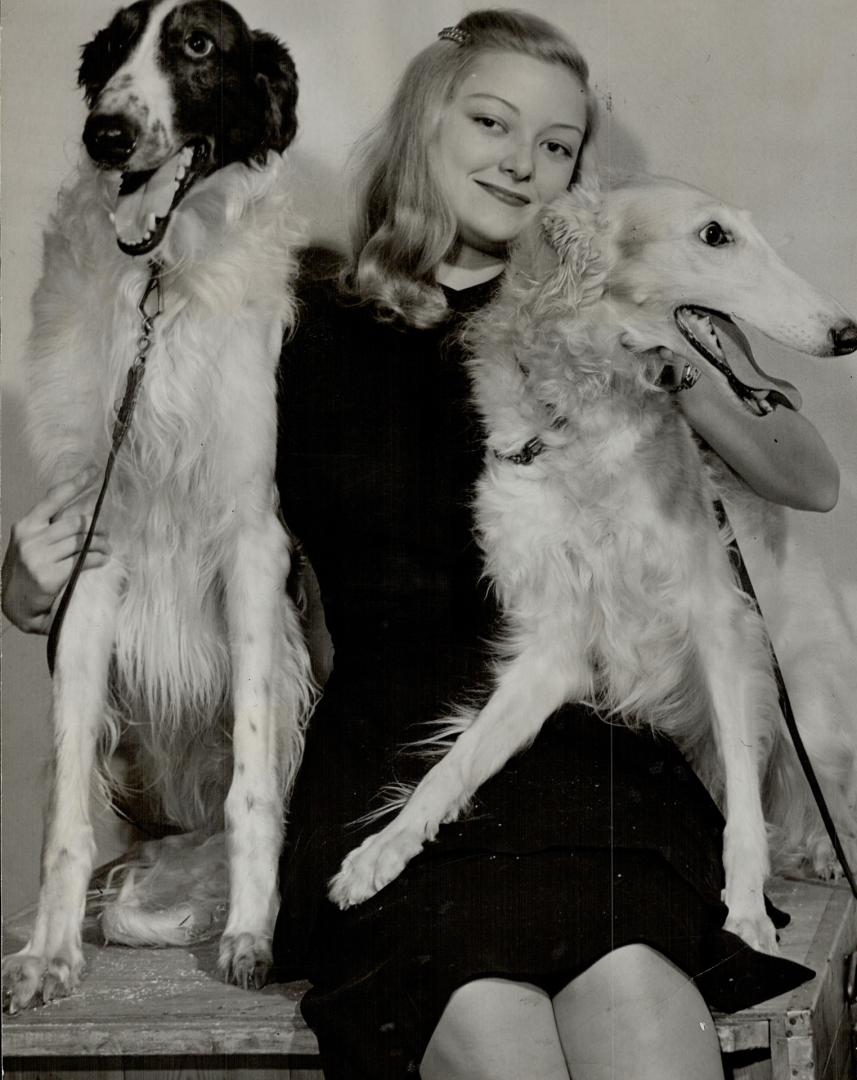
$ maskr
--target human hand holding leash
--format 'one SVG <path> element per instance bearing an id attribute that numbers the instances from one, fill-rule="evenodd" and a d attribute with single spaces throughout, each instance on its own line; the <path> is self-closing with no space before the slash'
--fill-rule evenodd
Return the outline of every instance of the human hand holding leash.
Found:
<path id="1" fill-rule="evenodd" d="M 86 468 L 70 479 L 57 484 L 23 517 L 13 525 L 2 568 L 2 611 L 12 623 L 25 632 L 46 634 L 50 626 L 53 603 L 68 579 L 89 527 L 96 494 L 97 469 Z M 103 528 L 96 532 L 83 569 L 89 569 L 104 565 L 110 554 L 109 540 Z"/>

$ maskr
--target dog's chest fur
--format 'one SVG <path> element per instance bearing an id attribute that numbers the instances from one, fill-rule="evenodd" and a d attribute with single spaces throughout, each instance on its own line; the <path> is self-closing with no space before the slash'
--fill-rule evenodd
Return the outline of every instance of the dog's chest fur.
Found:
<path id="1" fill-rule="evenodd" d="M 622 612 L 635 611 L 655 621 L 662 621 L 664 608 L 685 589 L 694 546 L 700 542 L 700 521 L 710 524 L 711 510 L 705 503 L 708 489 L 690 430 L 667 395 L 652 386 L 625 356 L 616 364 L 603 355 L 595 365 L 576 367 L 574 358 L 553 353 L 542 363 L 539 357 L 526 369 L 498 356 L 473 362 L 475 389 L 491 447 L 518 448 L 536 433 L 546 448 L 528 464 L 518 464 L 489 449 L 475 504 L 477 528 L 488 570 L 510 622 L 538 611 L 539 606 L 583 605 L 598 614 L 593 622 L 605 628 L 603 642 L 596 633 L 592 643 L 594 654 L 610 651 L 610 635 L 621 633 Z"/>
<path id="2" fill-rule="evenodd" d="M 154 324 L 133 420 L 117 459 L 102 517 L 124 577 L 116 636 L 116 673 L 133 698 L 135 684 L 158 692 L 143 713 L 177 716 L 187 707 L 211 715 L 211 703 L 225 699 L 229 681 L 228 654 L 223 630 L 222 593 L 236 530 L 275 510 L 276 376 L 281 338 L 293 315 L 290 285 L 294 268 L 294 238 L 280 159 L 273 157 L 265 170 L 232 166 L 217 173 L 187 197 L 159 254 L 162 264 L 162 309 Z M 137 309 L 149 278 L 149 262 L 120 253 L 108 220 L 102 178 L 85 166 L 76 185 L 64 193 L 46 241 L 44 277 L 35 297 L 29 425 L 34 453 L 52 481 L 88 464 L 105 467 L 117 405 L 123 396 L 127 372 L 139 350 L 143 321 Z"/>

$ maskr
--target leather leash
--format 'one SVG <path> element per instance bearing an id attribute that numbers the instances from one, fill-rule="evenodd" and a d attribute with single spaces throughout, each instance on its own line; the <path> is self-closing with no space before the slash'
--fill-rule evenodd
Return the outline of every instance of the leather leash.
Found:
<path id="1" fill-rule="evenodd" d="M 857 900 L 857 883 L 848 861 L 842 844 L 800 733 L 773 644 L 768 642 L 778 691 L 780 707 L 799 760 L 838 860 L 853 895 Z M 714 504 L 719 524 L 728 526 L 730 536 L 728 548 L 739 576 L 742 589 L 751 599 L 763 621 L 764 616 L 739 547 L 722 502 L 718 498 Z"/>
<path id="2" fill-rule="evenodd" d="M 130 426 L 145 368 L 147 354 L 152 344 L 152 334 L 155 320 L 162 312 L 161 264 L 154 260 L 149 263 L 150 274 L 138 307 L 141 320 L 141 333 L 137 341 L 137 354 L 127 374 L 124 395 L 116 416 L 112 432 L 112 443 L 101 486 L 88 531 L 52 621 L 47 644 L 47 659 L 49 670 L 53 676 L 60 631 L 72 596 L 91 545 L 118 452 Z"/>

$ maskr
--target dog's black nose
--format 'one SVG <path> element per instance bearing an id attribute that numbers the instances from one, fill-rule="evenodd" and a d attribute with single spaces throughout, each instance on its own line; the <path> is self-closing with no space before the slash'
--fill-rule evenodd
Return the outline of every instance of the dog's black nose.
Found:
<path id="1" fill-rule="evenodd" d="M 83 140 L 90 157 L 98 164 L 117 167 L 123 165 L 130 157 L 136 145 L 138 132 L 137 126 L 125 117 L 107 114 L 93 114 L 87 120 L 83 134 Z"/>
<path id="2" fill-rule="evenodd" d="M 833 328 L 830 333 L 833 341 L 833 355 L 843 355 L 852 353 L 857 351 L 857 323 L 846 321 L 841 325 Z"/>

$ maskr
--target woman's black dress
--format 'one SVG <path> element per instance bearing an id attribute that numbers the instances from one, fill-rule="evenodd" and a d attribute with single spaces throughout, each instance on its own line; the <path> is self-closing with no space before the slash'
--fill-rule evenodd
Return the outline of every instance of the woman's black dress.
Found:
<path id="1" fill-rule="evenodd" d="M 314 985 L 301 1007 L 318 1036 L 328 1078 L 415 1076 L 426 1044 L 453 989 L 477 976 L 509 976 L 556 991 L 610 949 L 632 942 L 648 942 L 692 976 L 712 1007 L 729 1011 L 786 990 L 812 974 L 797 964 L 753 952 L 722 927 L 721 816 L 672 743 L 609 725 L 582 707 L 565 707 L 550 719 L 533 745 L 482 787 L 467 819 L 441 828 L 440 837 L 379 895 L 343 913 L 326 899 L 326 886 L 346 853 L 380 825 L 356 824 L 377 802 L 382 785 L 420 777 L 427 766 L 402 750 L 454 703 L 485 685 L 486 644 L 495 616 L 471 530 L 470 501 L 482 458 L 478 421 L 468 402 L 469 381 L 455 336 L 465 314 L 489 300 L 493 283 L 447 294 L 453 313 L 444 326 L 425 331 L 399 329 L 376 322 L 370 309 L 342 302 L 331 281 L 304 284 L 299 328 L 283 354 L 279 479 L 284 513 L 315 569 L 335 650 L 334 669 L 309 728 L 305 756 L 294 793 L 281 869 L 282 906 L 275 939 L 275 959 L 282 979 L 309 978 Z"/>

